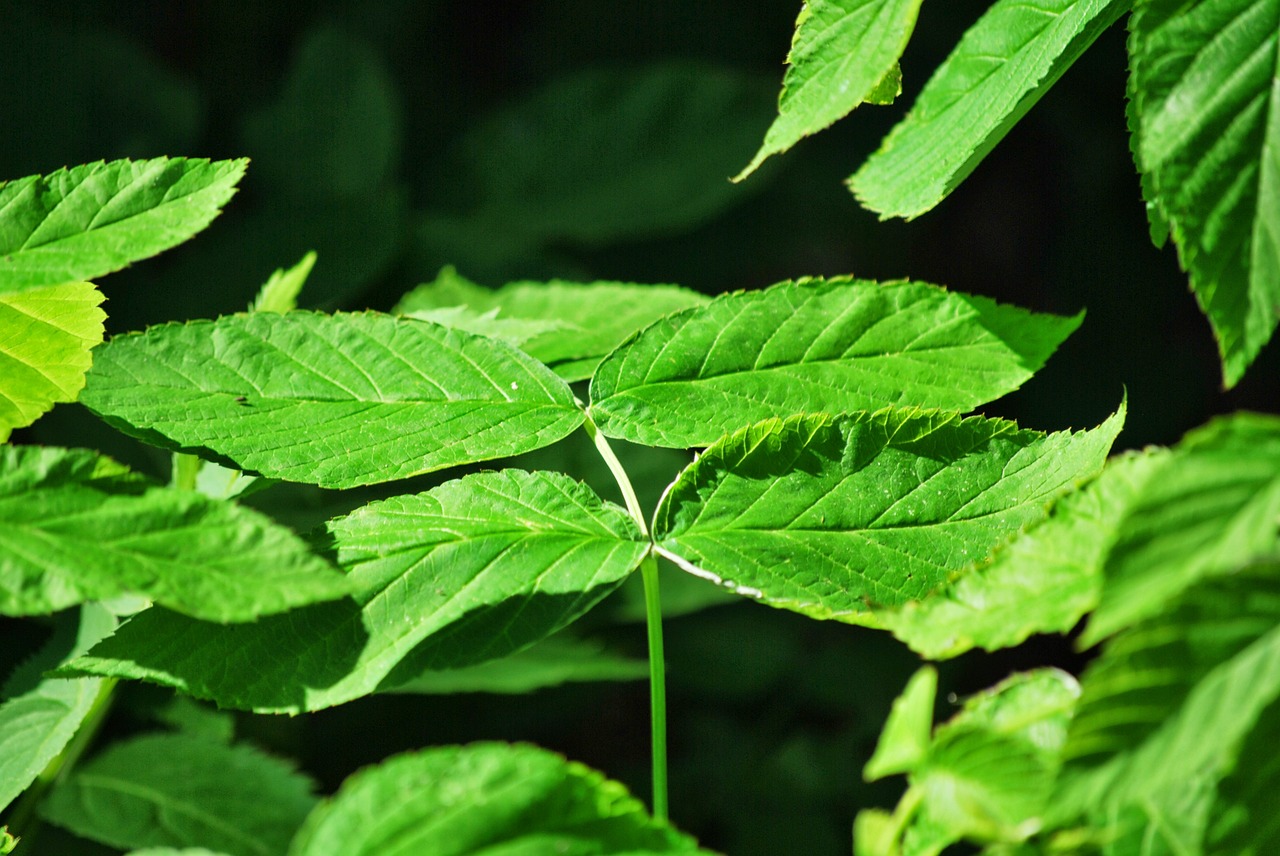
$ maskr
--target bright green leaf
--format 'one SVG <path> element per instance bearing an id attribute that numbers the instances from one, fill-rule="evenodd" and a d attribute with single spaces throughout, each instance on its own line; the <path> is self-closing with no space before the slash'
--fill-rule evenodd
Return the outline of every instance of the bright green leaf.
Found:
<path id="1" fill-rule="evenodd" d="M 103 340 L 105 314 L 98 308 L 104 297 L 91 283 L 81 282 L 0 295 L 0 441 L 4 440 L 12 429 L 28 426 L 55 403 L 74 401 L 84 384 L 84 377 L 92 362 L 90 351 Z"/>
<path id="2" fill-rule="evenodd" d="M 276 269 L 262 287 L 250 308 L 250 312 L 273 312 L 282 313 L 291 311 L 297 308 L 297 299 L 316 261 L 317 254 L 313 251 L 307 253 L 297 264 L 288 269 Z"/>
<path id="3" fill-rule="evenodd" d="M 213 621 L 244 621 L 304 604 L 341 597 L 350 589 L 346 580 L 310 550 L 298 536 L 258 512 L 227 502 L 215 501 L 197 493 L 159 487 L 110 460 L 85 450 L 0 446 L 0 614 L 48 613 L 88 600 L 100 600 L 126 593 L 140 593 L 173 609 Z"/>
<path id="4" fill-rule="evenodd" d="M 234 856 L 283 856 L 293 835 L 316 803 L 311 780 L 285 763 L 244 744 L 232 746 L 199 738 L 177 735 L 149 735 L 114 744 L 88 762 L 78 766 L 72 776 L 57 787 L 42 807 L 45 819 L 87 838 L 121 848 L 207 846 Z"/>
<path id="5" fill-rule="evenodd" d="M 1146 0 L 1136 4 L 1130 46 L 1134 83 L 1137 160 L 1160 217 L 1168 221 L 1184 269 L 1190 272 L 1192 288 L 1213 326 L 1219 344 L 1226 386 L 1235 385 L 1273 333 L 1280 315 L 1280 85 L 1276 85 L 1280 40 L 1280 3 L 1275 0 L 1226 0 L 1222 1 Z"/>
<path id="6" fill-rule="evenodd" d="M 481 313 L 494 313 L 489 324 L 541 322 L 544 328 L 521 328 L 520 348 L 554 369 L 562 377 L 570 382 L 589 378 L 601 359 L 630 336 L 667 314 L 707 303 L 708 297 L 674 285 L 645 285 L 616 282 L 577 283 L 555 280 L 544 283 L 520 281 L 492 291 L 467 281 L 448 268 L 433 283 L 425 284 L 406 294 L 394 311 L 400 313 L 417 313 L 462 305 Z M 492 333 L 470 327 L 479 333 L 503 335 L 501 326 L 495 326 Z"/>
<path id="7" fill-rule="evenodd" d="M 428 671 L 382 691 L 393 693 L 442 694 L 472 692 L 518 694 L 571 682 L 639 680 L 648 676 L 648 663 L 609 651 L 603 645 L 558 634 L 531 647 L 508 656 L 457 669 Z"/>
<path id="8" fill-rule="evenodd" d="M 563 757 L 528 745 L 481 743 L 463 747 L 445 747 L 397 756 L 355 774 L 308 818 L 289 852 L 290 856 L 417 856 L 466 856 L 470 854 L 566 854 L 570 856 L 603 856 L 609 854 L 701 853 L 692 839 L 647 816 L 642 805 L 622 785 Z"/>
<path id="9" fill-rule="evenodd" d="M 137 616 L 108 641 L 74 663 L 77 670 L 157 681 L 224 706 L 264 712 L 310 710 L 334 705 L 404 682 L 427 669 L 457 668 L 512 653 L 570 623 L 616 587 L 638 564 L 648 548 L 624 510 L 604 502 L 585 486 L 560 474 L 507 471 L 471 475 L 423 493 L 373 503 L 328 524 L 337 558 L 356 588 L 351 600 L 311 607 L 246 625 L 215 626 L 154 608 Z"/>
<path id="10" fill-rule="evenodd" d="M 370 313 L 325 315 L 294 312 L 235 315 L 212 321 L 162 325 L 143 333 L 116 337 L 98 350 L 81 401 L 116 427 L 145 440 L 228 459 L 240 469 L 272 477 L 339 488 L 392 480 L 456 465 L 513 455 L 558 441 L 580 425 L 583 417 L 567 385 L 542 365 L 506 343 L 420 321 Z"/>
<path id="11" fill-rule="evenodd" d="M 1252 559 L 1272 553 L 1280 543 L 1280 418 L 1240 412 L 1189 434 L 1153 478 L 1148 479 L 1122 524 L 1120 535 L 1107 557 L 1101 602 L 1092 617 L 1081 643 L 1092 644 L 1132 623 L 1162 611 L 1170 600 L 1207 575 L 1231 573 Z"/>
<path id="12" fill-rule="evenodd" d="M 894 702 L 873 755 L 864 768 L 863 775 L 866 780 L 873 781 L 891 775 L 913 771 L 927 755 L 931 738 L 934 706 L 937 692 L 937 671 L 929 666 L 919 670 L 912 676 L 903 692 Z"/>
<path id="13" fill-rule="evenodd" d="M 1229 856 L 1233 854 L 1250 854 L 1259 856 L 1280 851 L 1280 767 L 1275 754 L 1275 747 L 1280 744 L 1280 702 L 1274 702 L 1260 715 L 1257 725 L 1251 730 L 1239 752 L 1240 763 L 1220 784 L 1209 824 L 1209 846 L 1205 849 L 1216 856 Z"/>
<path id="14" fill-rule="evenodd" d="M 591 415 L 605 434 L 651 445 L 682 447 L 708 445 L 727 433 L 762 419 L 805 413 L 874 410 L 889 405 L 910 405 L 964 411 L 1011 391 L 1028 379 L 1081 320 L 1040 314 L 920 283 L 884 284 L 843 278 L 782 283 L 764 291 L 735 293 L 660 320 L 606 358 L 591 381 Z"/>
<path id="15" fill-rule="evenodd" d="M 203 848 L 185 848 L 181 849 L 163 847 L 159 848 L 149 848 L 131 851 L 127 856 L 231 856 L 231 854 L 219 853 Z"/>
<path id="16" fill-rule="evenodd" d="M 1123 410 L 1092 432 L 1043 434 L 1004 421 L 909 409 L 887 409 L 841 417 L 818 415 L 769 420 L 736 432 L 705 451 L 670 487 L 655 514 L 653 532 L 659 551 L 689 572 L 768 604 L 820 618 L 875 625 L 877 608 L 925 599 L 953 576 L 969 570 L 1020 531 L 1045 517 L 1050 501 L 1097 473 L 1123 421 Z"/>
<path id="17" fill-rule="evenodd" d="M 1113 638 L 1083 676 L 1083 696 L 1064 752 L 1068 761 L 1052 803 L 1058 824 L 1083 815 L 1103 828 L 1118 817 L 1122 827 L 1136 828 L 1135 837 L 1164 829 L 1177 841 L 1202 839 L 1215 784 L 1234 771 L 1247 777 L 1270 763 L 1270 754 L 1246 756 L 1241 753 L 1254 727 L 1274 730 L 1274 723 L 1259 722 L 1261 716 L 1275 716 L 1280 695 L 1280 560 L 1268 559 L 1238 569 L 1234 574 L 1208 578 L 1185 591 L 1158 614 Z M 1169 821 L 1180 818 L 1196 821 L 1170 830 Z"/>
<path id="18" fill-rule="evenodd" d="M 913 218 L 933 208 L 961 182 L 1095 40 L 1129 8 L 1131 0 L 996 0 L 933 74 L 912 109 L 848 183 L 862 205 L 887 217 Z"/>
<path id="19" fill-rule="evenodd" d="M 175 246 L 205 228 L 231 196 L 246 167 L 247 160 L 223 161 L 160 157 L 154 160 L 101 162 L 0 184 L 0 294 L 100 277 Z"/>
<path id="20" fill-rule="evenodd" d="M 1081 490 L 1059 499 L 1048 518 L 1030 528 L 994 555 L 991 562 L 963 575 L 928 598 L 875 614 L 880 623 L 922 655 L 932 659 L 955 657 L 975 647 L 991 650 L 1015 646 L 1034 633 L 1067 633 L 1096 604 L 1102 588 L 1102 566 L 1128 507 L 1165 460 L 1167 452 L 1154 451 L 1111 459 L 1100 477 Z"/>
<path id="21" fill-rule="evenodd" d="M 84 606 L 77 614 L 65 613 L 56 619 L 54 635 L 43 649 L 11 676 L 3 689 L 3 702 L 0 706 L 0 811 L 26 789 L 71 740 L 98 698 L 102 682 L 98 678 L 42 679 L 43 673 L 81 654 L 115 628 L 115 618 L 99 605 Z"/>
<path id="22" fill-rule="evenodd" d="M 884 103 L 886 94 L 900 88 L 900 69 L 895 83 L 887 86 L 912 33 L 922 0 L 806 0 L 798 18 L 779 101 L 777 117 L 767 132 L 762 147 L 734 181 L 745 179 L 769 156 L 785 151 L 804 137 L 824 129 L 864 102 Z"/>

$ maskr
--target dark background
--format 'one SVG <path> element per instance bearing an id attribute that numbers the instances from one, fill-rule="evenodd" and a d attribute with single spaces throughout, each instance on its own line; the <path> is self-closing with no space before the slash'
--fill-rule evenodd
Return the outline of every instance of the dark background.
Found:
<path id="1" fill-rule="evenodd" d="M 448 263 L 482 284 L 551 277 L 676 283 L 714 294 L 809 274 L 920 279 L 1046 311 L 1088 313 L 1083 326 L 1025 389 L 982 410 L 1042 430 L 1092 427 L 1128 396 L 1130 415 L 1120 448 L 1171 443 L 1218 412 L 1275 408 L 1277 349 L 1269 348 L 1236 391 L 1222 392 L 1215 345 L 1170 248 L 1152 247 L 1124 128 L 1124 29 L 1109 31 L 949 199 L 914 223 L 878 222 L 841 185 L 905 109 L 932 69 L 987 4 L 968 0 L 926 6 L 903 64 L 905 94 L 894 107 L 866 107 L 734 186 L 726 180 L 747 162 L 771 121 L 798 3 L 719 0 L 606 4 L 584 0 L 529 2 L 166 2 L 2 4 L 6 49 L 0 56 L 0 179 L 96 160 L 167 155 L 253 158 L 247 177 L 224 215 L 192 243 L 103 280 L 111 333 L 243 309 L 270 272 L 315 249 L 320 257 L 301 303 L 314 308 L 384 308 Z M 730 854 L 848 853 L 852 817 L 861 806 L 892 804 L 899 784 L 863 785 L 860 774 L 892 700 L 918 662 L 887 636 L 745 604 L 718 606 L 669 620 L 673 820 Z M 417 746 L 492 738 L 534 741 L 599 768 L 647 793 L 647 688 L 641 683 L 547 689 L 528 696 L 377 697 L 298 719 L 240 716 L 239 734 L 297 759 L 328 791 L 359 766 Z M 1018 667 L 1081 664 L 1067 640 L 1037 639 L 1010 653 L 965 656 L 943 668 L 944 692 L 973 693 Z M 163 477 L 167 459 L 114 435 L 77 407 L 62 406 L 20 437 L 23 441 L 95 446 Z M 294 489 L 262 494 L 261 507 L 300 528 L 369 497 Z M 630 621 L 635 593 L 627 590 L 587 618 L 583 626 L 622 649 L 643 655 L 643 627 Z M 108 728 L 119 734 L 142 727 L 155 690 L 128 689 Z M 681 460 L 632 450 L 633 466 L 656 476 L 641 488 L 651 504 Z M 38 629 L 5 625 L 6 665 L 39 641 Z M 567 466 L 579 455 L 573 448 L 538 459 L 540 466 Z M 59 839 L 60 852 L 107 852 Z M 611 496 L 597 469 L 582 473 Z"/>

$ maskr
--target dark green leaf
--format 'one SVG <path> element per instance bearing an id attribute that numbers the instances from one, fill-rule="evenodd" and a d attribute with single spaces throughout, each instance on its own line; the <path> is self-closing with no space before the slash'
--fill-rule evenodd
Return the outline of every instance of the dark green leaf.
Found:
<path id="1" fill-rule="evenodd" d="M 1024 528 L 1044 518 L 1053 499 L 1097 473 L 1123 421 L 1123 410 L 1094 431 L 1045 435 L 1000 420 L 910 409 L 888 409 L 839 417 L 816 415 L 766 421 L 738 431 L 711 447 L 675 480 L 655 513 L 653 532 L 659 551 L 690 572 L 765 603 L 820 618 L 875 625 L 877 608 L 924 599 L 955 575 L 969 571 Z"/>
<path id="2" fill-rule="evenodd" d="M 873 410 L 889 405 L 910 405 L 964 411 L 1016 389 L 1034 373 L 1081 319 L 1042 315 L 922 283 L 885 284 L 842 278 L 781 283 L 764 291 L 734 293 L 658 321 L 606 358 L 591 381 L 591 415 L 605 434 L 647 444 L 677 447 L 708 445 L 729 432 L 765 418 L 803 413 Z"/>
<path id="3" fill-rule="evenodd" d="M 229 316 L 212 322 L 162 325 L 144 333 L 117 337 L 98 350 L 81 401 L 125 432 L 187 451 L 206 451 L 262 475 L 338 488 L 392 480 L 461 464 L 512 455 L 556 442 L 579 426 L 583 417 L 567 385 L 542 365 L 505 343 L 428 323 L 372 313 L 325 315 L 297 312 Z"/>
<path id="4" fill-rule="evenodd" d="M 246 625 L 218 627 L 155 609 L 140 614 L 73 666 L 82 671 L 156 681 L 226 706 L 263 712 L 310 710 L 330 706 L 402 683 L 428 669 L 457 668 L 512 653 L 570 623 L 618 585 L 636 567 L 648 548 L 626 512 L 599 499 L 589 488 L 560 474 L 507 471 L 472 475 L 424 493 L 373 503 L 328 524 L 338 561 L 348 572 L 355 589 L 352 600 L 305 609 Z"/>
<path id="5" fill-rule="evenodd" d="M 488 854 L 563 854 L 583 856 L 701 853 L 692 839 L 651 818 L 623 786 L 583 766 L 533 746 L 484 743 L 463 747 L 446 747 L 393 757 L 350 778 L 333 798 L 320 806 L 307 820 L 290 850 L 290 856 L 419 856 L 462 856 Z"/>
<path id="6" fill-rule="evenodd" d="M 141 594 L 181 612 L 213 621 L 244 621 L 297 606 L 341 597 L 350 589 L 347 581 L 307 547 L 298 536 L 258 512 L 193 492 L 158 487 L 114 462 L 86 450 L 0 446 L 0 614 L 48 613 L 88 600 L 101 600 L 127 593 Z"/>
<path id="7" fill-rule="evenodd" d="M 0 294 L 96 278 L 175 246 L 205 228 L 234 193 L 235 186 L 245 172 L 246 160 L 224 161 L 162 157 L 154 160 L 101 162 L 0 184 Z"/>
<path id="8" fill-rule="evenodd" d="M 311 780 L 285 763 L 244 744 L 229 746 L 218 742 L 178 735 L 150 735 L 115 744 L 77 769 L 69 779 L 58 786 L 43 806 L 44 818 L 81 836 L 122 848 L 204 846 L 224 851 L 231 856 L 283 856 L 293 835 L 316 803 Z"/>

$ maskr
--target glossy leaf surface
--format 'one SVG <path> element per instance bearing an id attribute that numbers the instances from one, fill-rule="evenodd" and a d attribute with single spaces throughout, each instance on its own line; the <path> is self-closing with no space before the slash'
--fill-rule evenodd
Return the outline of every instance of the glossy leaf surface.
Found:
<path id="1" fill-rule="evenodd" d="M 763 291 L 734 293 L 658 321 L 608 356 L 592 378 L 590 414 L 605 434 L 645 444 L 675 447 L 705 446 L 736 429 L 767 418 L 817 412 L 835 413 L 907 405 L 965 411 L 1017 388 L 1038 369 L 1081 319 L 1037 314 L 922 283 L 878 283 L 847 279 L 785 282 Z"/>
<path id="2" fill-rule="evenodd" d="M 446 747 L 397 756 L 351 776 L 335 796 L 320 806 L 308 819 L 289 852 L 289 856 L 409 856 L 429 853 L 435 856 L 461 856 L 487 854 L 628 854 L 699 853 L 695 841 L 648 817 L 642 805 L 623 786 L 579 764 L 533 746 L 484 743 L 461 747 Z"/>
<path id="3" fill-rule="evenodd" d="M 294 533 L 254 510 L 192 492 L 161 487 L 90 451 L 21 446 L 0 447 L 0 614 L 45 614 L 88 600 L 101 600 L 128 593 L 139 594 L 183 613 L 213 621 L 245 621 L 298 606 L 338 598 L 349 590 L 348 582 Z"/>
<path id="4" fill-rule="evenodd" d="M 614 589 L 638 564 L 648 547 L 624 510 L 605 503 L 583 485 L 559 474 L 506 471 L 468 476 L 425 493 L 373 503 L 328 524 L 335 554 L 354 586 L 353 598 L 239 626 L 219 627 L 155 609 L 139 614 L 113 637 L 73 664 L 83 671 L 156 681 L 226 706 L 265 712 L 311 710 L 334 705 L 402 683 L 428 669 L 456 668 L 509 654 L 562 628 Z"/>
<path id="5" fill-rule="evenodd" d="M 86 373 L 92 362 L 90 352 L 103 338 L 105 314 L 98 308 L 104 297 L 91 283 L 81 282 L 0 295 L 0 440 L 6 438 L 11 430 L 29 425 L 56 403 L 73 401 L 84 386 Z"/>
<path id="6" fill-rule="evenodd" d="M 890 409 L 841 417 L 818 415 L 762 422 L 736 432 L 708 449 L 674 481 L 655 513 L 653 532 L 659 550 L 686 570 L 746 596 L 813 617 L 876 625 L 875 609 L 926 599 L 952 577 L 969 571 L 1024 528 L 1044 518 L 1051 500 L 1099 472 L 1123 419 L 1121 412 L 1091 432 L 1045 434 L 1019 429 L 1011 422 L 912 409 Z"/>
<path id="7" fill-rule="evenodd" d="M 339 488 L 392 480 L 456 465 L 512 455 L 555 442 L 579 426 L 583 417 L 567 385 L 542 365 L 505 343 L 420 321 L 370 313 L 326 315 L 296 312 L 227 316 L 216 321 L 162 325 L 143 333 L 117 337 L 98 350 L 81 401 L 125 432 L 187 451 L 202 451 L 231 460 L 238 468 L 273 477 Z"/>
<path id="8" fill-rule="evenodd" d="M 177 245 L 206 227 L 228 200 L 245 170 L 246 160 L 218 161 L 178 158 L 160 158 L 144 161 L 121 160 L 62 169 L 45 176 L 32 176 L 0 184 L 0 294 L 97 278 Z"/>

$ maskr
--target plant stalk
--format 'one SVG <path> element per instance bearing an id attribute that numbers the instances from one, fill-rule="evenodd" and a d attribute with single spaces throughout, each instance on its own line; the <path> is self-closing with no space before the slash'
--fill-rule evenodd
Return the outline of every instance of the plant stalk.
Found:
<path id="1" fill-rule="evenodd" d="M 644 591 L 650 676 L 652 782 L 652 814 L 657 819 L 666 823 L 669 816 L 668 794 L 665 662 L 662 627 L 662 617 L 657 560 L 651 543 L 640 567 Z M 648 539 L 649 531 L 637 497 L 627 474 L 603 435 L 588 415 L 584 422 L 584 428 L 617 482 L 629 512 L 643 535 Z"/>

